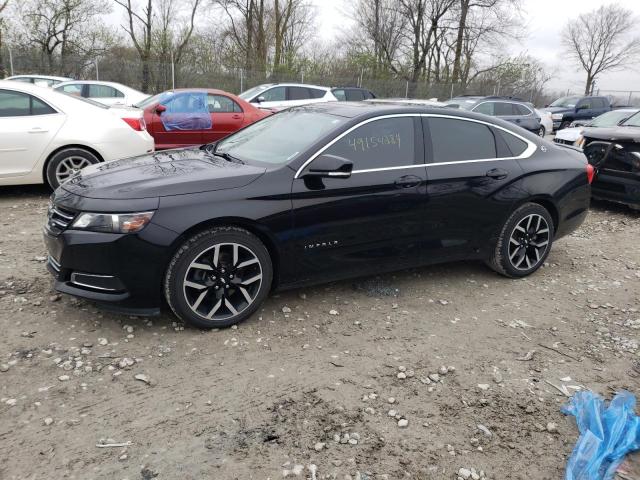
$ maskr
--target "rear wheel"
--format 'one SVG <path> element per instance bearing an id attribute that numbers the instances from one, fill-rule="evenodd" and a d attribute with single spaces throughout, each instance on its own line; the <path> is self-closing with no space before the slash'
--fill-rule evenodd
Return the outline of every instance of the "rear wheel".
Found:
<path id="1" fill-rule="evenodd" d="M 58 152 L 48 161 L 46 169 L 46 179 L 51 188 L 55 189 L 62 183 L 83 168 L 93 164 L 99 163 L 100 159 L 90 151 L 79 148 L 67 148 Z"/>
<path id="2" fill-rule="evenodd" d="M 244 320 L 256 311 L 267 296 L 271 286 L 273 273 L 271 260 L 267 250 L 260 240 L 246 230 L 234 227 L 218 227 L 198 233 L 184 243 L 171 260 L 165 279 L 165 296 L 170 307 L 177 316 L 184 321 L 200 328 L 228 327 Z"/>
<path id="3" fill-rule="evenodd" d="M 569 128 L 569 127 L 571 123 L 570 121 L 562 121 L 558 129 L 559 130 Z"/>
<path id="4" fill-rule="evenodd" d="M 544 126 L 541 125 L 538 131 L 538 136 L 544 138 L 546 134 L 546 130 Z"/>
<path id="5" fill-rule="evenodd" d="M 488 262 L 489 266 L 497 272 L 508 277 L 517 278 L 526 276 L 536 271 L 544 262 L 550 251 L 554 235 L 554 228 L 553 221 L 548 211 L 540 205 L 535 203 L 526 203 L 515 210 L 505 223 L 499 237 L 492 257 Z"/>

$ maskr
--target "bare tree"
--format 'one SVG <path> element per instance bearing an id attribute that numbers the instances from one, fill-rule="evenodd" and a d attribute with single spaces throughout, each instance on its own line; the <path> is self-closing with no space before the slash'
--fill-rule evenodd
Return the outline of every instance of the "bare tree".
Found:
<path id="1" fill-rule="evenodd" d="M 635 29 L 637 21 L 630 10 L 625 9 L 618 5 L 613 4 L 601 7 L 591 12 L 581 15 L 576 19 L 569 21 L 565 27 L 562 37 L 564 47 L 573 60 L 584 69 L 587 74 L 585 89 L 585 94 L 589 94 L 596 79 L 600 73 L 621 68 L 640 54 L 640 38 L 630 35 Z"/>
<path id="2" fill-rule="evenodd" d="M 4 18 L 3 13 L 6 9 L 9 3 L 9 0 L 0 1 L 0 78 L 4 78 L 6 75 L 6 71 L 3 60 L 2 55 L 3 40 Z"/>
<path id="3" fill-rule="evenodd" d="M 132 5 L 131 0 L 113 0 L 119 5 L 126 9 L 128 24 L 121 26 L 130 37 L 139 56 L 141 63 L 141 70 L 142 76 L 141 87 L 143 91 L 148 91 L 150 84 L 150 64 L 152 53 L 153 5 L 153 0 L 147 0 L 145 5 L 139 14 Z"/>

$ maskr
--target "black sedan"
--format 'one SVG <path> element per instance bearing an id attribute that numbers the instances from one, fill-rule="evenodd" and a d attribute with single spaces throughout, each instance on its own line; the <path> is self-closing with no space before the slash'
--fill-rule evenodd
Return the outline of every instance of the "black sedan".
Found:
<path id="1" fill-rule="evenodd" d="M 456 109 L 336 102 L 293 108 L 262 120 L 211 146 L 169 151 L 88 167 L 57 189 L 52 198 L 44 236 L 49 252 L 48 263 L 57 290 L 112 306 L 124 312 L 158 313 L 164 299 L 179 318 L 201 328 L 234 325 L 256 311 L 270 291 L 453 260 L 483 260 L 500 274 L 516 278 L 531 274 L 544 263 L 553 241 L 579 227 L 589 208 L 591 169 L 581 152 L 551 144 L 504 121 Z"/>

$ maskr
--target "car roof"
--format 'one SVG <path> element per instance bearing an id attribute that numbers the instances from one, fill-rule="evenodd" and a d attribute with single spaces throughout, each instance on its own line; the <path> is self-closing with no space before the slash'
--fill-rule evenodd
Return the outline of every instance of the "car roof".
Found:
<path id="1" fill-rule="evenodd" d="M 11 80 L 21 78 L 37 78 L 42 79 L 53 80 L 68 81 L 73 79 L 69 77 L 52 76 L 48 75 L 30 74 L 23 74 L 21 75 L 15 75 L 7 77 L 3 80 Z"/>
<path id="2" fill-rule="evenodd" d="M 379 99 L 368 99 L 364 101 L 371 103 L 387 104 L 408 105 L 419 105 L 435 107 L 444 107 L 448 104 L 432 99 L 417 99 L 395 98 L 387 98 Z"/>
<path id="3" fill-rule="evenodd" d="M 86 84 L 103 85 L 117 87 L 123 87 L 131 89 L 132 88 L 128 86 L 117 82 L 104 81 L 90 80 L 69 80 L 62 82 L 55 87 L 57 87 L 66 85 L 71 84 Z"/>
<path id="4" fill-rule="evenodd" d="M 235 98 L 236 95 L 229 92 L 218 89 L 204 88 L 178 88 L 166 90 L 159 93 L 176 92 L 206 92 L 212 94 L 217 94 L 231 96 Z"/>
<path id="5" fill-rule="evenodd" d="M 284 86 L 294 86 L 314 88 L 321 89 L 327 91 L 331 90 L 331 88 L 312 84 L 308 84 L 291 82 L 278 82 L 276 83 L 268 83 L 257 85 L 255 87 L 261 87 Z M 250 88 L 255 88 L 254 86 Z"/>
<path id="6" fill-rule="evenodd" d="M 27 93 L 42 94 L 44 89 L 45 92 L 50 90 L 34 84 L 30 83 L 17 82 L 10 80 L 0 80 L 0 89 L 9 89 Z"/>

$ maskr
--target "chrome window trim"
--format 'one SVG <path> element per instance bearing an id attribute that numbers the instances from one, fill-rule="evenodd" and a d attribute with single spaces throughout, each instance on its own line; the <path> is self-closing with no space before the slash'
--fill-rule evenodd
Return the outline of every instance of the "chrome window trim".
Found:
<path id="1" fill-rule="evenodd" d="M 473 122 L 478 123 L 501 130 L 520 139 L 528 145 L 525 151 L 518 156 L 481 159 L 473 159 L 450 162 L 436 162 L 369 169 L 353 170 L 351 174 L 404 169 L 444 165 L 470 163 L 494 161 L 527 159 L 532 156 L 538 148 L 536 144 L 522 136 L 513 132 L 508 129 L 492 123 L 476 119 L 462 117 L 453 115 L 438 114 L 401 113 L 403 114 L 391 114 L 374 117 L 365 120 L 351 127 L 322 147 L 317 151 L 299 167 L 295 174 L 294 179 L 299 179 L 302 172 L 312 161 L 334 144 L 354 130 L 364 125 L 373 121 L 390 118 L 414 117 L 443 118 Z"/>
<path id="2" fill-rule="evenodd" d="M 1 87 L 0 92 L 7 91 L 13 93 L 17 93 L 29 96 L 37 99 L 43 103 L 51 108 L 54 112 L 46 114 L 32 115 L 10 116 L 0 116 L 0 118 L 23 118 L 44 117 L 53 115 L 57 115 L 61 113 L 59 109 L 53 106 L 50 102 L 45 100 L 36 94 L 30 92 L 26 92 L 18 90 L 14 90 L 9 87 Z"/>
<path id="3" fill-rule="evenodd" d="M 477 107 L 478 107 L 483 104 L 488 103 L 507 103 L 511 104 L 520 105 L 526 108 L 529 112 L 526 116 L 527 117 L 533 115 L 533 113 L 532 109 L 525 104 L 520 102 L 505 100 L 487 100 L 479 103 L 474 106 L 470 111 L 475 112 Z M 500 117 L 497 115 L 492 115 L 498 117 Z"/>

